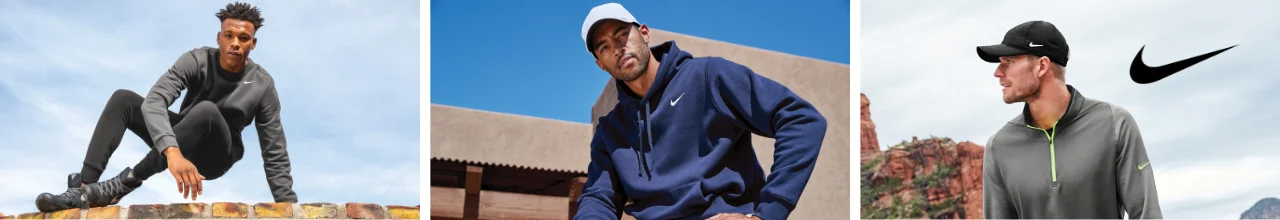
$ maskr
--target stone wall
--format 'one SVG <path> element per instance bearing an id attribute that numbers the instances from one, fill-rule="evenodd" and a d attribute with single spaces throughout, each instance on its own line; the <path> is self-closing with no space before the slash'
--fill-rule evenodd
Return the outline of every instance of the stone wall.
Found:
<path id="1" fill-rule="evenodd" d="M 346 203 L 341 205 L 332 203 L 261 203 L 253 204 L 221 202 L 211 204 L 201 203 L 148 204 L 122 206 L 111 206 L 88 209 L 72 209 L 47 213 L 37 212 L 6 216 L 0 213 L 0 219 L 207 219 L 211 218 L 222 219 L 419 219 L 420 206 L 383 205 L 363 203 Z"/>

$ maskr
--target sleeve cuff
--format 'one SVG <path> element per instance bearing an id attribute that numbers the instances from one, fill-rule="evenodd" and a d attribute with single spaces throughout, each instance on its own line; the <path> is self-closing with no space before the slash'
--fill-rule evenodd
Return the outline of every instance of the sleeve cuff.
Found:
<path id="1" fill-rule="evenodd" d="M 175 138 L 171 136 L 164 136 L 166 137 L 161 137 L 156 143 L 154 147 L 153 147 L 157 152 L 158 153 L 163 154 L 163 150 L 169 146 L 178 146 L 178 144 Z"/>
<path id="2" fill-rule="evenodd" d="M 291 203 L 297 203 L 298 201 L 298 199 L 294 196 L 287 196 L 289 197 L 276 198 L 275 200 L 276 202 Z"/>
<path id="3" fill-rule="evenodd" d="M 770 198 L 770 196 L 765 195 L 761 203 L 756 206 L 755 215 L 756 216 L 763 220 L 776 220 L 787 219 L 790 213 L 794 207 L 790 207 L 782 201 L 780 201 L 776 198 Z"/>

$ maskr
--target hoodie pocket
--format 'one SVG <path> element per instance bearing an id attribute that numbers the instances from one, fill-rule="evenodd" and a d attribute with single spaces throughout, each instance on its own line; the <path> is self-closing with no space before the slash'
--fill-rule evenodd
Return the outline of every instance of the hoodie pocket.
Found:
<path id="1" fill-rule="evenodd" d="M 642 217 L 649 218 L 672 218 L 675 216 L 687 216 L 702 213 L 701 209 L 695 207 L 700 207 L 705 208 L 709 202 L 702 188 L 702 180 L 696 180 L 674 187 L 662 192 L 652 194 L 643 199 L 633 200 L 634 204 L 631 206 L 627 206 L 628 210 L 634 207 L 668 207 L 678 209 L 678 210 L 660 211 L 669 216 L 645 216 L 645 211 L 653 212 L 658 210 L 629 210 L 637 214 L 638 219 Z"/>

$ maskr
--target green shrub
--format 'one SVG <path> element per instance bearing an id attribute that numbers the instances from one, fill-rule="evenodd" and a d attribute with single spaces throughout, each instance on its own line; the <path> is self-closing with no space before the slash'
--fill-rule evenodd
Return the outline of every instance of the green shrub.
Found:
<path id="1" fill-rule="evenodd" d="M 915 178 L 912 185 L 904 186 L 902 178 L 888 177 L 878 181 L 873 181 L 872 176 L 878 167 L 887 160 L 887 155 L 880 155 L 861 168 L 861 184 L 862 218 L 884 219 L 907 218 L 951 218 L 963 214 L 960 202 L 964 199 L 963 195 L 947 199 L 938 203 L 928 203 L 927 190 L 945 185 L 951 177 L 958 175 L 957 167 L 949 167 L 939 163 L 934 164 L 931 172 Z M 918 148 L 923 147 L 922 142 L 912 142 L 905 140 L 889 148 L 894 149 L 902 149 L 914 153 Z M 916 196 L 909 201 L 903 201 L 903 198 L 895 194 L 885 194 L 895 192 L 907 189 Z M 920 140 L 921 141 L 933 139 L 949 145 L 954 143 L 951 138 L 931 136 L 930 139 Z M 874 204 L 885 196 L 890 196 L 887 204 Z"/>

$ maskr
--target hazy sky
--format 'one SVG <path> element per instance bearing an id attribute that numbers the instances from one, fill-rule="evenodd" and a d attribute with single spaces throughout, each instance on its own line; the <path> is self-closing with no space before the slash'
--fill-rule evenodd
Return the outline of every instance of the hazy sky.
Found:
<path id="1" fill-rule="evenodd" d="M 488 0 L 484 1 L 455 0 L 432 0 L 432 28 L 431 69 L 433 82 L 431 103 L 584 123 L 591 123 L 590 110 L 610 76 L 596 65 L 580 36 L 582 23 L 591 8 L 614 0 L 532 1 Z M 839 63 L 849 64 L 849 1 L 790 2 L 758 0 L 732 1 L 696 1 L 662 0 L 656 1 L 618 0 L 640 22 L 652 28 Z"/>
<path id="2" fill-rule="evenodd" d="M 1280 159 L 1279 128 L 1271 126 L 1280 122 L 1280 105 L 1275 102 L 1274 94 L 1280 94 L 1280 69 L 1275 64 L 1280 43 L 1280 20 L 1272 14 L 1280 8 L 1280 1 L 1063 1 L 1053 3 L 1014 1 L 955 2 L 951 1 L 874 1 L 861 3 L 862 92 L 871 100 L 871 115 L 876 124 L 881 148 L 918 136 L 936 135 L 985 144 L 988 137 L 1022 110 L 1022 104 L 1006 105 L 1001 100 L 1001 88 L 993 74 L 996 65 L 979 60 L 974 46 L 998 44 L 1008 29 L 1027 20 L 1044 20 L 1055 24 L 1065 36 L 1071 50 L 1065 81 L 1079 89 L 1084 96 L 1113 103 L 1130 110 L 1139 124 L 1157 179 L 1160 200 L 1166 218 L 1236 218 L 1261 198 L 1280 196 L 1280 171 L 1269 165 Z M 1237 44 L 1241 45 L 1156 83 L 1143 85 L 1132 82 L 1127 71 L 1138 50 L 1146 45 L 1143 60 L 1150 65 L 1161 65 Z"/>
<path id="3" fill-rule="evenodd" d="M 283 120 L 299 202 L 367 202 L 383 204 L 419 205 L 419 2 L 410 0 L 391 1 L 249 1 L 261 8 L 266 24 L 258 33 L 259 44 L 250 56 L 273 75 L 282 102 Z M 116 89 L 129 89 L 143 95 L 182 53 L 201 46 L 216 46 L 215 35 L 221 25 L 214 14 L 231 1 L 85 1 L 76 3 L 36 1 L 0 1 L 0 88 L 0 170 L 0 211 L 8 215 L 36 211 L 33 200 L 40 192 L 64 192 L 66 174 L 80 171 L 89 138 L 108 96 Z M 206 182 L 199 202 L 230 201 L 251 203 L 273 201 L 265 179 L 256 132 L 252 125 L 244 130 L 245 156 L 222 178 Z M 121 201 L 121 205 L 183 202 L 172 176 L 166 171 L 152 177 L 143 187 Z M 134 166 L 150 148 L 128 131 L 100 180 L 111 178 L 126 166 Z"/>

